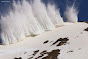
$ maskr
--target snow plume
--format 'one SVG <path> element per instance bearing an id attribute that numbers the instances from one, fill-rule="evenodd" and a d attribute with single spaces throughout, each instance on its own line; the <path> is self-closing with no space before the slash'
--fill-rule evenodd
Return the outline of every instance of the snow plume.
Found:
<path id="1" fill-rule="evenodd" d="M 67 20 L 67 21 L 75 23 L 78 21 L 78 11 L 76 7 L 75 8 L 75 4 L 71 5 L 73 6 L 67 6 L 66 11 L 64 13 L 65 17 Z"/>
<path id="2" fill-rule="evenodd" d="M 55 25 L 61 23 L 63 23 L 63 19 L 60 14 L 61 13 L 57 11 L 59 11 L 59 9 L 57 9 L 56 10 L 55 5 L 48 4 L 47 9 L 48 16 L 50 17 L 53 24 Z"/>
<path id="3" fill-rule="evenodd" d="M 55 27 L 55 25 L 59 25 L 58 26 L 63 23 L 63 19 L 60 15 L 60 13 L 58 9 L 56 9 L 56 7 L 54 5 L 48 4 L 47 8 L 44 3 L 41 2 L 41 0 L 34 0 L 30 2 L 32 2 L 31 4 L 25 0 L 21 1 L 23 2 L 18 1 L 17 4 L 14 0 L 13 6 L 13 10 L 10 10 L 8 14 L 9 15 L 3 16 L 1 16 L 0 24 L 1 26 L 1 31 L 0 35 L 2 40 L 2 44 L 6 45 L 7 44 L 12 44 L 18 42 L 22 40 L 26 37 L 28 36 L 37 35 L 41 33 L 46 30 L 53 30 Z"/>

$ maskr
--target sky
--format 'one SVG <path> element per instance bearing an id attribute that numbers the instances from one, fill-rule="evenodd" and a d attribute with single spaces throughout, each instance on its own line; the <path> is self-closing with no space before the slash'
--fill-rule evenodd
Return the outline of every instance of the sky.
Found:
<path id="1" fill-rule="evenodd" d="M 67 5 L 72 5 L 74 1 L 75 1 L 75 6 L 77 7 L 79 14 L 78 14 L 78 19 L 79 21 L 88 21 L 88 0 L 42 0 L 46 5 L 48 2 L 55 3 L 58 8 L 60 8 L 61 16 L 63 17 L 63 15 Z M 9 9 L 12 8 L 12 0 L 8 0 L 8 1 L 10 1 L 10 2 L 1 2 L 1 1 L 3 1 L 3 0 L 0 0 L 0 16 L 3 15 L 8 12 Z M 4 1 L 7 1 L 7 0 L 4 0 Z"/>

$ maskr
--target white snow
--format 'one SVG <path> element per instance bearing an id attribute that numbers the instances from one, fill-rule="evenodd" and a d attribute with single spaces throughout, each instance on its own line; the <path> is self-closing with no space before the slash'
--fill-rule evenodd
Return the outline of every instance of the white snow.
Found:
<path id="1" fill-rule="evenodd" d="M 22 41 L 15 44 L 7 45 L 0 45 L 0 59 L 14 59 L 16 57 L 22 57 L 22 59 L 26 59 L 31 57 L 34 52 L 33 51 L 39 50 L 39 52 L 32 58 L 34 59 L 39 56 L 42 51 L 47 50 L 49 52 L 56 49 L 60 49 L 60 55 L 58 55 L 58 58 L 61 59 L 88 59 L 88 45 L 87 47 L 88 43 L 88 32 L 83 30 L 86 29 L 88 26 L 88 24 L 86 23 L 79 22 L 77 23 L 67 23 L 67 22 L 63 24 L 65 25 L 57 28 L 56 28 L 52 31 L 48 31 L 44 32 L 37 36 L 33 37 L 28 37 L 23 40 Z M 70 43 L 62 46 L 55 46 L 58 44 L 52 45 L 52 43 L 54 43 L 57 39 L 61 38 L 65 38 L 68 37 L 69 41 L 66 43 Z M 45 44 L 42 44 L 46 41 L 49 40 L 49 42 Z M 45 56 L 47 56 L 46 54 Z M 71 51 L 73 52 L 70 52 Z M 25 53 L 26 52 L 28 53 Z"/>

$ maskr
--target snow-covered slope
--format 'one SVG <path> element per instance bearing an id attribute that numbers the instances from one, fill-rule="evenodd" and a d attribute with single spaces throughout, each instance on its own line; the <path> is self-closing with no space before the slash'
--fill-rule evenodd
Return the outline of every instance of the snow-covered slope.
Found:
<path id="1" fill-rule="evenodd" d="M 15 58 L 24 59 L 88 59 L 88 55 L 87 57 L 88 53 L 88 28 L 87 30 L 88 24 L 83 22 L 79 22 L 77 23 L 64 23 L 64 26 L 63 26 L 56 28 L 52 31 L 48 31 L 44 32 L 37 36 L 33 37 L 29 37 L 25 38 L 26 39 L 22 41 L 15 44 L 9 45 L 0 45 L 0 59 L 17 59 Z"/>

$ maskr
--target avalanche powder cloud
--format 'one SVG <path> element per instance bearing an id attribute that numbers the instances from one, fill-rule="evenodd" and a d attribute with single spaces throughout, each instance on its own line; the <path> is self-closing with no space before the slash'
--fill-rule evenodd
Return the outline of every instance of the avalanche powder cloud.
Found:
<path id="1" fill-rule="evenodd" d="M 32 2 L 31 4 L 25 0 L 23 0 L 22 3 L 19 1 L 16 3 L 14 0 L 13 7 L 14 10 L 10 10 L 8 15 L 5 16 L 1 16 L 0 25 L 1 23 L 1 31 L 0 35 L 2 42 L 2 44 L 6 45 L 7 44 L 12 44 L 18 42 L 22 40 L 26 37 L 28 36 L 37 35 L 41 33 L 46 30 L 53 30 L 55 27 L 55 25 L 61 26 L 59 25 L 63 24 L 63 19 L 60 14 L 59 9 L 56 9 L 56 7 L 54 5 L 48 4 L 46 8 L 45 4 L 40 0 L 36 0 L 32 1 Z M 68 20 L 72 22 L 77 22 L 77 13 L 74 7 L 68 7 L 66 11 L 65 10 L 65 14 Z"/>
<path id="2" fill-rule="evenodd" d="M 71 6 L 67 6 L 65 13 L 64 11 L 65 18 L 66 16 L 67 21 L 71 22 L 75 22 L 74 23 L 78 21 L 78 12 L 77 7 L 76 9 L 74 4 Z"/>

